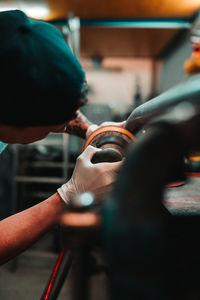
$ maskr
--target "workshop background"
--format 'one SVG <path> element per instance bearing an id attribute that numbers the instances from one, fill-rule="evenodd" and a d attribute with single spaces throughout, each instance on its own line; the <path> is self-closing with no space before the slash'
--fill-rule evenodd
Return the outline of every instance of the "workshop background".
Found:
<path id="1" fill-rule="evenodd" d="M 49 22 L 59 29 L 84 68 L 89 87 L 89 97 L 88 104 L 81 109 L 90 120 L 98 124 L 108 120 L 119 121 L 125 120 L 134 108 L 161 93 L 190 76 L 184 69 L 184 62 L 192 56 L 191 31 L 198 27 L 200 0 L 122 0 L 103 0 L 99 1 L 91 0 L 47 0 L 26 0 L 22 1 L 0 0 L 0 11 L 17 8 L 22 10 L 32 17 Z M 57 188 L 69 178 L 72 174 L 76 159 L 83 149 L 84 141 L 77 137 L 60 134 L 51 134 L 44 140 L 27 145 L 9 145 L 0 158 L 0 199 L 1 203 L 0 210 L 1 220 L 9 215 L 38 203 L 55 192 Z M 29 249 L 19 256 L 0 268 L 0 299 L 5 300 L 40 299 L 61 247 L 59 237 L 59 228 L 54 228 Z M 106 278 L 103 274 L 93 276 L 92 283 L 91 299 L 99 300 L 107 299 L 106 288 Z M 71 276 L 63 287 L 59 299 L 70 299 Z"/>

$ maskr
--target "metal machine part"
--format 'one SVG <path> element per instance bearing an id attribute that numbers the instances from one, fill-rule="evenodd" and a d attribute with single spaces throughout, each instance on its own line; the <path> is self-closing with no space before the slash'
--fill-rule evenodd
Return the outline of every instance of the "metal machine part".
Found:
<path id="1" fill-rule="evenodd" d="M 68 210 L 61 216 L 62 234 L 62 238 L 64 247 L 68 248 L 73 254 L 73 260 L 76 262 L 73 266 L 73 276 L 72 295 L 72 299 L 77 300 L 88 300 L 90 293 L 90 277 L 96 267 L 96 263 L 93 259 L 92 252 L 98 246 L 100 242 L 101 228 L 102 219 L 98 208 L 95 204 L 94 198 L 92 194 L 88 193 L 83 193 L 74 198 Z"/>
<path id="2" fill-rule="evenodd" d="M 89 145 L 102 149 L 102 151 L 95 154 L 93 158 L 93 162 L 98 163 L 96 162 L 101 162 L 105 161 L 112 162 L 122 160 L 122 159 L 125 155 L 128 145 L 135 140 L 135 138 L 133 134 L 127 130 L 121 127 L 117 126 L 103 126 L 105 127 L 101 127 L 92 133 L 89 137 L 85 144 L 84 149 Z"/>
<path id="3" fill-rule="evenodd" d="M 156 97 L 141 105 L 132 112 L 126 121 L 125 128 L 134 134 L 139 130 L 141 130 L 151 119 L 164 113 L 169 108 L 171 108 L 180 103 L 185 102 L 191 103 L 199 108 L 200 104 L 200 84 L 199 86 L 200 78 L 200 73 L 192 76 L 188 79 Z"/>
<path id="4" fill-rule="evenodd" d="M 109 286 L 110 290 L 110 300 L 133 299 L 152 299 L 156 300 L 167 299 L 199 299 L 200 293 L 197 276 L 200 266 L 199 259 L 200 243 L 198 237 L 200 232 L 199 227 L 200 216 L 183 215 L 181 216 L 171 215 L 163 203 L 163 193 L 170 173 L 177 161 L 195 146 L 199 146 L 199 114 L 185 121 L 172 122 L 166 119 L 151 124 L 146 135 L 141 136 L 130 150 L 122 167 L 111 195 L 104 205 L 104 216 L 103 229 L 104 235 L 103 244 L 105 259 L 108 263 L 110 278 Z"/>
<path id="5" fill-rule="evenodd" d="M 128 145 L 131 141 L 135 140 L 133 134 L 126 129 L 119 126 L 103 126 L 94 131 L 89 137 L 86 141 L 84 149 L 89 145 L 102 149 L 101 153 L 96 153 L 93 158 L 92 162 L 94 163 L 106 161 L 111 162 L 122 160 L 125 154 L 126 149 Z M 77 110 L 75 118 L 68 123 L 66 127 L 66 133 L 72 134 L 82 138 L 86 140 L 86 135 L 87 129 L 93 124 L 79 111 Z"/>
<path id="6" fill-rule="evenodd" d="M 63 248 L 58 257 L 50 278 L 41 298 L 41 300 L 57 300 L 63 285 L 67 279 L 69 271 L 73 269 L 72 274 L 73 277 L 71 293 L 71 299 L 76 300 L 86 300 L 90 299 L 90 278 L 94 273 L 105 272 L 104 266 L 99 265 L 93 255 L 94 248 L 98 247 L 100 242 L 102 218 L 100 214 L 99 206 L 95 203 L 93 195 L 90 193 L 83 193 L 73 198 L 69 207 L 60 217 L 61 231 L 61 235 Z"/>

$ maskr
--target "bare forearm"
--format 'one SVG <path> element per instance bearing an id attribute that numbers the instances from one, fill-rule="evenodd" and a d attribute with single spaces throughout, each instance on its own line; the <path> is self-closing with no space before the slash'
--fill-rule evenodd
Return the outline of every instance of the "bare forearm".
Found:
<path id="1" fill-rule="evenodd" d="M 29 247 L 45 233 L 49 230 L 58 222 L 61 212 L 65 209 L 65 205 L 63 201 L 57 193 L 46 200 L 28 209 L 16 214 L 9 217 L 5 219 L 0 222 L 0 264 L 4 263 L 10 259 L 14 257 Z"/>

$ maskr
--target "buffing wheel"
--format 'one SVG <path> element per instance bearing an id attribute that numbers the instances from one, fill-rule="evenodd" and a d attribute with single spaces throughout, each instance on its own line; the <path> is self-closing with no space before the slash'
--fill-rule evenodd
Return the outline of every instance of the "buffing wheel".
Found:
<path id="1" fill-rule="evenodd" d="M 104 162 L 113 162 L 122 160 L 125 154 L 126 149 L 129 143 L 135 140 L 135 138 L 132 133 L 125 129 L 121 127 L 115 126 L 104 126 L 106 127 L 101 127 L 99 128 L 90 135 L 85 144 L 84 149 L 89 145 L 102 149 L 102 151 L 98 152 L 93 156 L 92 161 L 93 163 Z"/>

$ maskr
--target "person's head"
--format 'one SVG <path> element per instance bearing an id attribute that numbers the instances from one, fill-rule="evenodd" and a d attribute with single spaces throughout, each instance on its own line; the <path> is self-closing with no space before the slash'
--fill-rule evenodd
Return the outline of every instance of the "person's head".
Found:
<path id="1" fill-rule="evenodd" d="M 86 102 L 87 86 L 85 79 L 85 74 L 80 64 L 68 46 L 61 33 L 52 25 L 46 22 L 33 19 L 28 17 L 20 10 L 0 12 L 0 87 L 1 91 L 0 108 L 0 139 L 11 143 L 15 142 L 20 143 L 31 142 L 35 135 L 35 140 L 43 137 L 47 131 L 57 131 L 73 118 L 76 110 Z M 16 135 L 11 138 L 13 131 L 14 128 L 20 132 L 30 129 L 27 133 L 27 141 L 20 139 Z M 3 128 L 10 137 L 2 137 Z M 38 138 L 36 136 L 38 132 Z"/>

